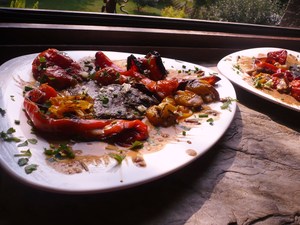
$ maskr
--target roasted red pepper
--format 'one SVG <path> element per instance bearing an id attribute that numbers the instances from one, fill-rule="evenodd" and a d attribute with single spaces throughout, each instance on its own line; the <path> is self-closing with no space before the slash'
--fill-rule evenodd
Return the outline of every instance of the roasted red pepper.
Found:
<path id="1" fill-rule="evenodd" d="M 130 70 L 134 68 L 134 70 L 144 75 L 150 79 L 156 81 L 165 79 L 167 75 L 167 71 L 164 66 L 161 57 L 159 53 L 155 51 L 153 51 L 148 53 L 145 57 L 141 58 L 137 58 L 133 55 L 129 56 L 127 59 L 127 70 Z"/>
<path id="2" fill-rule="evenodd" d="M 283 70 L 285 69 L 279 68 L 276 66 L 272 64 L 267 62 L 266 59 L 256 59 L 255 62 L 255 64 L 259 70 L 261 70 L 271 74 L 274 73 L 280 73 L 286 70 Z"/>
<path id="3" fill-rule="evenodd" d="M 61 52 L 56 49 L 49 49 L 40 53 L 34 60 L 32 64 L 32 72 L 35 79 L 41 83 L 47 83 L 55 88 L 60 90 L 74 85 L 81 81 L 82 81 L 83 77 L 79 74 L 82 72 L 80 65 L 62 52 Z"/>
<path id="4" fill-rule="evenodd" d="M 291 92 L 291 96 L 292 96 L 298 101 L 300 101 L 300 80 L 292 80 L 294 81 L 290 82 Z"/>
<path id="5" fill-rule="evenodd" d="M 95 62 L 96 66 L 100 67 L 101 69 L 97 71 L 93 77 L 97 82 L 103 85 L 106 85 L 114 83 L 122 84 L 123 83 L 128 83 L 130 82 L 143 84 L 149 91 L 157 95 L 161 99 L 162 99 L 174 93 L 177 89 L 179 85 L 179 81 L 176 79 L 172 79 L 166 80 L 168 79 L 160 80 L 156 81 L 149 78 L 145 75 L 140 73 L 138 68 L 136 64 L 132 64 L 129 70 L 125 70 L 121 68 L 110 60 L 103 52 L 96 52 L 96 58 Z"/>
<path id="6" fill-rule="evenodd" d="M 148 127 L 141 120 L 134 120 L 130 121 L 126 120 L 109 120 L 87 119 L 75 119 L 69 118 L 59 119 L 51 118 L 47 113 L 43 113 L 39 106 L 43 107 L 43 104 L 52 97 L 56 97 L 56 92 L 50 85 L 45 84 L 36 89 L 34 89 L 26 93 L 24 101 L 24 107 L 27 114 L 31 120 L 35 128 L 40 131 L 45 133 L 63 135 L 63 136 L 81 139 L 96 140 L 113 140 L 113 141 L 123 145 L 129 145 L 135 141 L 140 141 L 148 138 Z"/>
<path id="7" fill-rule="evenodd" d="M 267 55 L 266 63 L 267 62 L 273 64 L 275 64 L 277 62 L 281 64 L 282 65 L 284 65 L 286 63 L 287 55 L 287 51 L 285 50 L 280 50 L 278 51 L 269 52 Z"/>

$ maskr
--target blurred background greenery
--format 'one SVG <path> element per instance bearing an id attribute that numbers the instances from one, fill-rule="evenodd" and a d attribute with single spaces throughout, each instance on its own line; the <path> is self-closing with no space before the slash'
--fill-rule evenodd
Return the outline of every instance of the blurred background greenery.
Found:
<path id="1" fill-rule="evenodd" d="M 117 5 L 116 9 L 117 13 L 125 13 L 120 10 L 120 6 L 124 5 L 123 9 L 130 14 L 171 17 L 196 19 L 205 20 L 225 21 L 256 24 L 271 25 L 277 25 L 279 22 L 285 11 L 288 0 L 129 0 L 125 3 L 124 0 L 117 0 Z M 101 0 L 38 0 L 0 0 L 0 7 L 31 8 L 76 11 L 97 12 L 101 12 L 101 8 L 106 4 Z"/>

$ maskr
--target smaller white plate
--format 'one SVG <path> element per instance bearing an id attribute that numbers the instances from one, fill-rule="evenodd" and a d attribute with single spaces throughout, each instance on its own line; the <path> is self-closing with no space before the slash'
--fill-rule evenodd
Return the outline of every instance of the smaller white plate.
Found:
<path id="1" fill-rule="evenodd" d="M 243 79 L 248 75 L 238 70 L 237 66 L 237 60 L 239 56 L 243 56 L 256 57 L 260 54 L 267 54 L 268 52 L 282 50 L 282 48 L 274 48 L 266 47 L 264 48 L 256 48 L 239 51 L 226 56 L 220 60 L 217 66 L 218 70 L 226 77 L 232 82 L 251 93 L 263 98 L 274 103 L 282 106 L 296 111 L 300 111 L 300 105 L 290 104 L 287 103 L 278 98 L 276 98 L 252 86 Z M 289 54 L 293 55 L 300 59 L 300 53 L 295 51 L 287 50 Z"/>

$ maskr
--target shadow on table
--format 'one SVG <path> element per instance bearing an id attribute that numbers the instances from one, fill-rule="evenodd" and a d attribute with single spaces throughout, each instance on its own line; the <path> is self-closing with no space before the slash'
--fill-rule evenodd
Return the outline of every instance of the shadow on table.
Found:
<path id="1" fill-rule="evenodd" d="M 189 220 L 194 214 L 200 210 L 203 205 L 210 197 L 215 187 L 224 176 L 226 171 L 232 164 L 235 158 L 236 153 L 236 149 L 240 141 L 242 129 L 242 123 L 239 109 L 238 108 L 232 124 L 219 142 L 205 154 L 195 161 L 182 169 L 170 175 L 150 183 L 129 189 L 110 193 L 83 195 L 66 195 L 46 192 L 30 188 L 21 184 L 14 180 L 6 174 L 1 174 L 0 219 L 0 224 L 18 224 L 23 221 L 33 224 L 42 224 L 44 225 L 61 223 L 72 224 L 165 224 L 183 224 Z"/>
<path id="2" fill-rule="evenodd" d="M 236 91 L 239 102 L 251 109 L 266 115 L 268 116 L 274 121 L 280 124 L 288 127 L 298 132 L 300 132 L 300 127 L 299 112 L 282 106 L 269 101 L 248 92 L 236 85 L 234 85 L 234 87 Z"/>

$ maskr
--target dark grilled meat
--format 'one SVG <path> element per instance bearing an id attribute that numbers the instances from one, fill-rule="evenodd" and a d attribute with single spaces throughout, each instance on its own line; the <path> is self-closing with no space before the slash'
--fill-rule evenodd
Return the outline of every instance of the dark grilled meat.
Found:
<path id="1" fill-rule="evenodd" d="M 152 105 L 158 104 L 157 99 L 146 94 L 131 85 L 126 83 L 121 85 L 119 84 L 112 84 L 105 86 L 98 86 L 93 80 L 88 82 L 77 86 L 73 88 L 68 90 L 71 95 L 82 94 L 86 93 L 94 99 L 94 114 L 95 118 L 99 118 L 108 119 L 112 118 L 133 120 L 134 119 L 143 119 L 146 109 Z"/>

